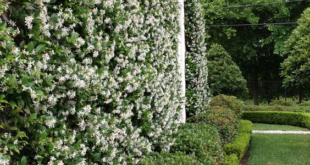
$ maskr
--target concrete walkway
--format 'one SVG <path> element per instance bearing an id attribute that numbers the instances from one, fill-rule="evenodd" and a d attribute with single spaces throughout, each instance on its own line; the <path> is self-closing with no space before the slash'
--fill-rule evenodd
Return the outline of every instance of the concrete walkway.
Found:
<path id="1" fill-rule="evenodd" d="M 255 134 L 309 134 L 310 136 L 310 131 L 289 131 L 273 130 L 266 131 L 260 130 L 253 130 L 252 133 Z"/>

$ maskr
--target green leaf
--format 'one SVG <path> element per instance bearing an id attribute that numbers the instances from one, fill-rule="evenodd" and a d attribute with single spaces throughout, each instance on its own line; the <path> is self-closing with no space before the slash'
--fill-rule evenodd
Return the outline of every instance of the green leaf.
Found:
<path id="1" fill-rule="evenodd" d="M 17 136 L 16 134 L 15 138 L 25 137 L 28 138 L 25 132 L 23 131 L 18 131 Z"/>
<path id="2" fill-rule="evenodd" d="M 18 128 L 16 127 L 9 127 L 10 130 L 18 130 Z"/>
<path id="3" fill-rule="evenodd" d="M 24 47 L 25 43 L 26 42 L 22 41 L 19 46 L 21 49 Z"/>
<path id="4" fill-rule="evenodd" d="M 32 42 L 30 42 L 27 47 L 27 51 L 30 52 L 32 52 L 34 48 L 35 44 Z"/>
<path id="5" fill-rule="evenodd" d="M 24 155 L 21 160 L 20 165 L 26 165 L 27 161 L 27 159 Z"/>
<path id="6" fill-rule="evenodd" d="M 52 142 L 49 146 L 49 147 L 48 151 L 51 152 L 52 151 L 54 147 L 53 143 Z"/>
<path id="7" fill-rule="evenodd" d="M 4 101 L 5 96 L 6 95 L 0 95 L 0 103 L 8 103 L 5 99 Z"/>
<path id="8" fill-rule="evenodd" d="M 16 78 L 16 76 L 15 75 L 11 75 L 9 78 L 8 83 L 9 86 L 15 86 Z"/>
<path id="9" fill-rule="evenodd" d="M 39 54 L 43 51 L 44 51 L 46 46 L 42 44 L 41 44 L 37 46 L 35 51 L 37 55 L 38 54 Z"/>
<path id="10" fill-rule="evenodd" d="M 28 81 L 29 80 L 25 77 L 23 77 L 22 80 L 22 85 L 27 85 Z"/>
<path id="11" fill-rule="evenodd" d="M 33 122 L 37 117 L 37 113 L 34 113 L 30 115 L 28 119 L 29 122 Z"/>
<path id="12" fill-rule="evenodd" d="M 14 101 L 10 101 L 10 103 L 9 103 L 12 109 L 14 109 L 16 107 L 16 103 Z"/>

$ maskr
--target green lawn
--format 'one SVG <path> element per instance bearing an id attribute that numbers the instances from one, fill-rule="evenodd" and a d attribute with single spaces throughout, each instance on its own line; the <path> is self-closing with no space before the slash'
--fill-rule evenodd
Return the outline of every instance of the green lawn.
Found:
<path id="1" fill-rule="evenodd" d="M 296 127 L 297 126 L 281 125 L 276 125 L 266 124 L 254 123 L 253 128 L 253 130 L 275 130 L 290 131 L 309 131 L 306 128 Z"/>
<path id="2" fill-rule="evenodd" d="M 250 155 L 248 163 L 250 165 L 310 165 L 310 135 L 300 135 L 266 134 L 253 134 L 252 136 L 250 148 Z"/>

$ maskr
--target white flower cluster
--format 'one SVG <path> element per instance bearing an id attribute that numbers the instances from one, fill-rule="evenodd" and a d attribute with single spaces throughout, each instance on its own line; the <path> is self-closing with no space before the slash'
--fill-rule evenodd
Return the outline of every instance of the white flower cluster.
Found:
<path id="1" fill-rule="evenodd" d="M 0 58 L 6 60 L 0 64 L 0 94 L 8 95 L 7 102 L 16 102 L 16 107 L 20 108 L 20 113 L 23 118 L 35 113 L 36 119 L 20 120 L 19 126 L 29 130 L 27 142 L 26 151 L 33 151 L 26 156 L 31 164 L 136 164 L 143 155 L 150 152 L 155 148 L 165 150 L 169 149 L 173 141 L 172 133 L 176 130 L 180 105 L 183 101 L 181 97 L 181 83 L 178 71 L 177 48 L 179 27 L 178 16 L 178 1 L 141 0 L 72 0 L 64 2 L 45 0 L 34 0 L 27 7 L 10 11 L 26 15 L 24 25 L 18 28 L 23 29 L 24 34 L 17 37 L 21 38 L 26 35 L 22 43 L 15 41 L 14 46 L 9 46 L 10 41 L 0 40 Z M 13 21 L 21 18 L 11 17 Z M 17 161 L 12 157 L 11 162 Z M 32 121 L 26 124 L 21 122 Z"/>
<path id="2" fill-rule="evenodd" d="M 187 38 L 186 39 L 187 52 L 186 53 L 186 82 L 187 80 L 186 88 L 186 92 L 189 94 L 186 94 L 186 109 L 189 114 L 192 115 L 203 112 L 209 103 L 209 89 L 207 81 L 208 74 L 206 54 L 205 31 L 205 25 L 202 6 L 200 0 L 185 0 L 185 26 Z"/>

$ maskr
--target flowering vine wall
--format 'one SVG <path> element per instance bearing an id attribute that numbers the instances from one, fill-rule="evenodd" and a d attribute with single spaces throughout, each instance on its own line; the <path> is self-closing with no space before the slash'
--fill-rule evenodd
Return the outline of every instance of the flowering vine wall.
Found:
<path id="1" fill-rule="evenodd" d="M 186 103 L 186 110 L 188 115 L 191 116 L 197 113 L 204 112 L 205 108 L 209 103 L 209 90 L 207 80 L 208 74 L 206 54 L 205 31 L 205 25 L 203 17 L 203 9 L 201 4 L 199 0 L 186 0 L 184 8 L 186 12 L 185 13 L 185 20 L 186 42 Z"/>
<path id="2" fill-rule="evenodd" d="M 136 164 L 143 155 L 154 150 L 168 150 L 174 141 L 171 135 L 176 129 L 176 123 L 181 102 L 181 87 L 177 56 L 179 24 L 178 17 L 179 10 L 177 0 L 162 1 L 154 0 L 33 0 L 27 1 L 18 0 L 14 1 L 0 1 L 0 117 L 0 164 L 58 164 Z"/>

